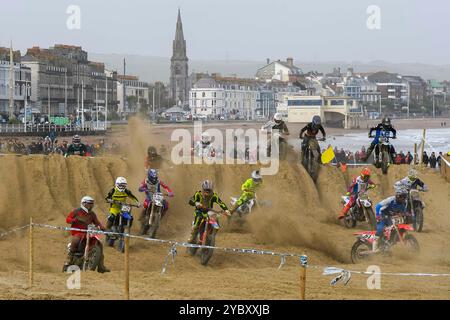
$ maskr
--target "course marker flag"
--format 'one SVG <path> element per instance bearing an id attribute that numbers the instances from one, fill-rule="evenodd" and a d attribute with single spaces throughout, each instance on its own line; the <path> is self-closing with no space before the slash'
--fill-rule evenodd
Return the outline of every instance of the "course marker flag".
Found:
<path id="1" fill-rule="evenodd" d="M 323 164 L 326 164 L 330 162 L 335 158 L 335 154 L 331 146 L 329 148 L 322 153 L 321 160 Z"/>

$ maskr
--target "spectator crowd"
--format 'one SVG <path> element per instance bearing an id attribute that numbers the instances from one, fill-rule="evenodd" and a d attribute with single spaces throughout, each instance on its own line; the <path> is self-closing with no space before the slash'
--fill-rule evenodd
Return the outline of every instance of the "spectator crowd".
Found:
<path id="1" fill-rule="evenodd" d="M 60 141 L 57 139 L 52 140 L 49 135 L 44 138 L 41 137 L 27 143 L 16 138 L 12 138 L 0 140 L 0 153 L 10 153 L 27 155 L 34 154 L 45 154 L 43 155 L 56 154 L 65 155 L 70 144 L 69 140 L 64 140 Z M 92 142 L 86 141 L 82 141 L 86 146 L 88 156 L 97 156 L 105 154 L 116 154 L 120 153 L 121 144 L 114 142 L 110 145 L 106 144 L 104 139 L 98 139 Z"/>

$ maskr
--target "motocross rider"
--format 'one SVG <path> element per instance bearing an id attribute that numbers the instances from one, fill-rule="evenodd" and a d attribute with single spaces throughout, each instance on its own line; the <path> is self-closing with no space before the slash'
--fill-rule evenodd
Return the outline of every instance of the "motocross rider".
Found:
<path id="1" fill-rule="evenodd" d="M 404 178 L 398 181 L 394 184 L 394 187 L 403 186 L 408 190 L 408 192 L 413 189 L 418 189 L 418 187 L 420 187 L 422 191 L 427 191 L 428 189 L 427 185 L 420 179 L 418 177 L 418 172 L 414 169 L 410 168 L 408 172 L 408 175 Z"/>
<path id="2" fill-rule="evenodd" d="M 316 137 L 319 131 L 321 132 L 323 137 L 322 141 L 325 141 L 326 137 L 326 133 L 321 123 L 321 116 L 316 115 L 312 118 L 312 122 L 308 123 L 305 127 L 302 128 L 299 134 L 299 138 L 302 139 L 301 150 L 302 150 L 301 155 L 301 162 L 303 162 L 303 158 L 308 146 L 310 140 L 316 140 Z M 317 150 L 319 154 L 318 161 L 321 162 L 321 152 L 319 144 L 317 144 Z"/>
<path id="3" fill-rule="evenodd" d="M 158 152 L 154 146 L 149 146 L 147 150 L 147 155 L 145 159 L 144 166 L 145 170 L 148 171 L 151 167 L 155 168 L 159 168 L 161 165 L 162 157 L 156 153 Z"/>
<path id="4" fill-rule="evenodd" d="M 143 221 L 145 217 L 147 209 L 150 205 L 152 200 L 153 193 L 157 192 L 160 193 L 161 191 L 161 187 L 167 192 L 169 197 L 173 197 L 174 195 L 172 190 L 164 182 L 159 179 L 158 175 L 157 170 L 153 169 L 149 169 L 147 174 L 147 178 L 142 181 L 139 187 L 139 192 L 145 192 L 146 196 L 141 214 L 139 220 Z M 161 219 L 167 211 L 169 207 L 168 203 L 164 198 L 163 205 L 163 209 L 161 215 Z"/>
<path id="5" fill-rule="evenodd" d="M 371 174 L 370 169 L 364 168 L 361 172 L 359 176 L 355 177 L 352 182 L 348 188 L 346 195 L 351 197 L 350 198 L 349 202 L 344 206 L 339 215 L 338 219 L 344 218 L 347 213 L 350 209 L 355 203 L 360 193 L 367 191 L 368 189 L 375 188 L 375 184 L 370 178 Z"/>
<path id="6" fill-rule="evenodd" d="M 192 225 L 191 234 L 188 243 L 195 244 L 196 238 L 202 218 L 207 216 L 209 210 L 213 209 L 213 204 L 216 203 L 225 211 L 225 215 L 230 215 L 227 205 L 225 204 L 213 190 L 213 183 L 209 180 L 204 180 L 201 185 L 201 190 L 197 191 L 194 195 L 189 201 L 190 205 L 195 207 L 194 218 Z"/>
<path id="7" fill-rule="evenodd" d="M 206 155 L 211 157 L 215 157 L 215 152 L 213 147 L 211 144 L 211 138 L 208 132 L 203 132 L 201 135 L 201 140 L 196 142 L 193 149 L 194 153 L 194 155 L 201 157 L 205 155 L 205 149 L 206 151 Z"/>
<path id="8" fill-rule="evenodd" d="M 374 240 L 372 244 L 372 252 L 379 252 L 379 243 L 380 239 L 383 235 L 384 228 L 392 224 L 391 217 L 400 214 L 403 216 L 406 212 L 406 202 L 408 191 L 403 187 L 398 187 L 395 192 L 395 196 L 392 196 L 383 200 L 376 205 L 376 217 L 378 222 L 377 224 L 377 228 Z"/>
<path id="9" fill-rule="evenodd" d="M 130 198 L 136 202 L 137 206 L 141 205 L 139 201 L 135 195 L 127 188 L 127 180 L 123 177 L 118 177 L 115 182 L 115 187 L 110 190 L 105 199 L 110 204 L 109 215 L 107 221 L 107 228 L 109 231 L 114 224 L 118 215 L 121 211 L 121 204 L 115 203 L 113 202 L 116 201 L 125 202 L 127 198 Z M 130 228 L 131 226 L 132 220 L 130 223 Z"/>
<path id="10" fill-rule="evenodd" d="M 254 170 L 251 174 L 251 178 L 247 179 L 241 187 L 242 193 L 242 194 L 233 207 L 230 211 L 230 215 L 231 215 L 243 204 L 247 202 L 255 197 L 256 190 L 261 186 L 262 182 L 262 177 L 259 170 Z"/>
<path id="11" fill-rule="evenodd" d="M 81 143 L 81 139 L 79 135 L 74 135 L 72 139 L 72 144 L 70 144 L 65 154 L 65 156 L 73 155 L 86 156 L 87 148 L 85 144 Z"/>
<path id="12" fill-rule="evenodd" d="M 71 228 L 87 230 L 89 224 L 93 224 L 99 228 L 100 230 L 105 231 L 105 229 L 98 219 L 96 215 L 93 210 L 94 204 L 94 199 L 89 196 L 84 196 L 81 200 L 80 207 L 73 210 L 69 214 L 66 219 L 66 223 L 71 224 Z M 64 266 L 64 271 L 69 266 L 74 264 L 74 257 L 78 249 L 80 243 L 86 236 L 86 232 L 72 230 L 71 232 L 72 238 L 70 248 L 68 255 L 68 260 Z M 97 270 L 99 273 L 110 272 L 108 268 L 105 267 L 104 262 L 104 256 L 103 253 Z M 99 241 L 99 245 L 102 246 L 101 242 Z"/>
<path id="13" fill-rule="evenodd" d="M 378 145 L 380 136 L 383 131 L 389 134 L 390 132 L 394 133 L 392 139 L 396 139 L 396 131 L 391 124 L 390 118 L 384 117 L 381 122 L 375 127 L 370 128 L 368 136 L 370 138 L 373 131 L 376 132 L 374 140 L 371 143 L 369 147 L 366 152 L 366 156 L 362 160 L 366 162 L 375 147 L 375 162 L 378 162 L 379 156 L 379 149 Z M 395 149 L 392 144 L 390 152 L 393 161 L 395 158 Z"/>

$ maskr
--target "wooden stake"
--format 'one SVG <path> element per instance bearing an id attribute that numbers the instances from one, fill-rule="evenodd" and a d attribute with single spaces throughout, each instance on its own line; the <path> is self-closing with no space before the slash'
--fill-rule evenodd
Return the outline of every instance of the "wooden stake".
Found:
<path id="1" fill-rule="evenodd" d="M 425 142 L 426 129 L 423 129 L 423 136 L 421 148 L 421 162 L 423 165 L 423 157 Z"/>
<path id="2" fill-rule="evenodd" d="M 301 267 L 300 274 L 300 300 L 305 300 L 306 284 L 306 275 L 307 261 L 307 257 L 306 255 L 302 255 L 300 258 Z"/>
<path id="3" fill-rule="evenodd" d="M 34 278 L 33 271 L 33 254 L 34 256 L 33 247 L 33 226 L 32 217 L 30 217 L 29 236 L 29 288 L 31 288 L 33 284 L 33 276 Z"/>
<path id="4" fill-rule="evenodd" d="M 413 163 L 414 165 L 418 164 L 417 146 L 417 143 L 414 143 L 414 150 Z"/>
<path id="5" fill-rule="evenodd" d="M 125 279 L 124 290 L 125 300 L 129 300 L 130 299 L 129 292 L 129 238 L 127 235 L 125 238 Z M 128 234 L 128 229 L 127 232 Z"/>

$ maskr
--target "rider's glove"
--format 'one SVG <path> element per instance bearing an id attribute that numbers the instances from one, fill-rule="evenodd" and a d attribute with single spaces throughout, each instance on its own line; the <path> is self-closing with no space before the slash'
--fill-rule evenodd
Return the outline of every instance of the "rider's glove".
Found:
<path id="1" fill-rule="evenodd" d="M 196 202 L 195 205 L 196 208 L 198 209 L 202 209 L 203 207 L 203 206 L 200 202 Z"/>
<path id="2" fill-rule="evenodd" d="M 346 196 L 350 196 L 351 194 L 352 193 L 348 192 L 347 191 Z"/>
<path id="3" fill-rule="evenodd" d="M 370 184 L 368 188 L 371 189 L 375 188 L 377 186 L 373 184 L 371 184 L 371 186 Z"/>
<path id="4" fill-rule="evenodd" d="M 175 193 L 172 192 L 168 193 L 169 198 L 170 197 L 173 197 L 175 195 L 173 194 Z"/>
<path id="5" fill-rule="evenodd" d="M 139 201 L 137 204 L 138 209 L 139 208 L 143 206 L 142 205 Z"/>
<path id="6" fill-rule="evenodd" d="M 231 216 L 231 214 L 229 210 L 225 210 L 224 213 L 226 216 Z"/>

